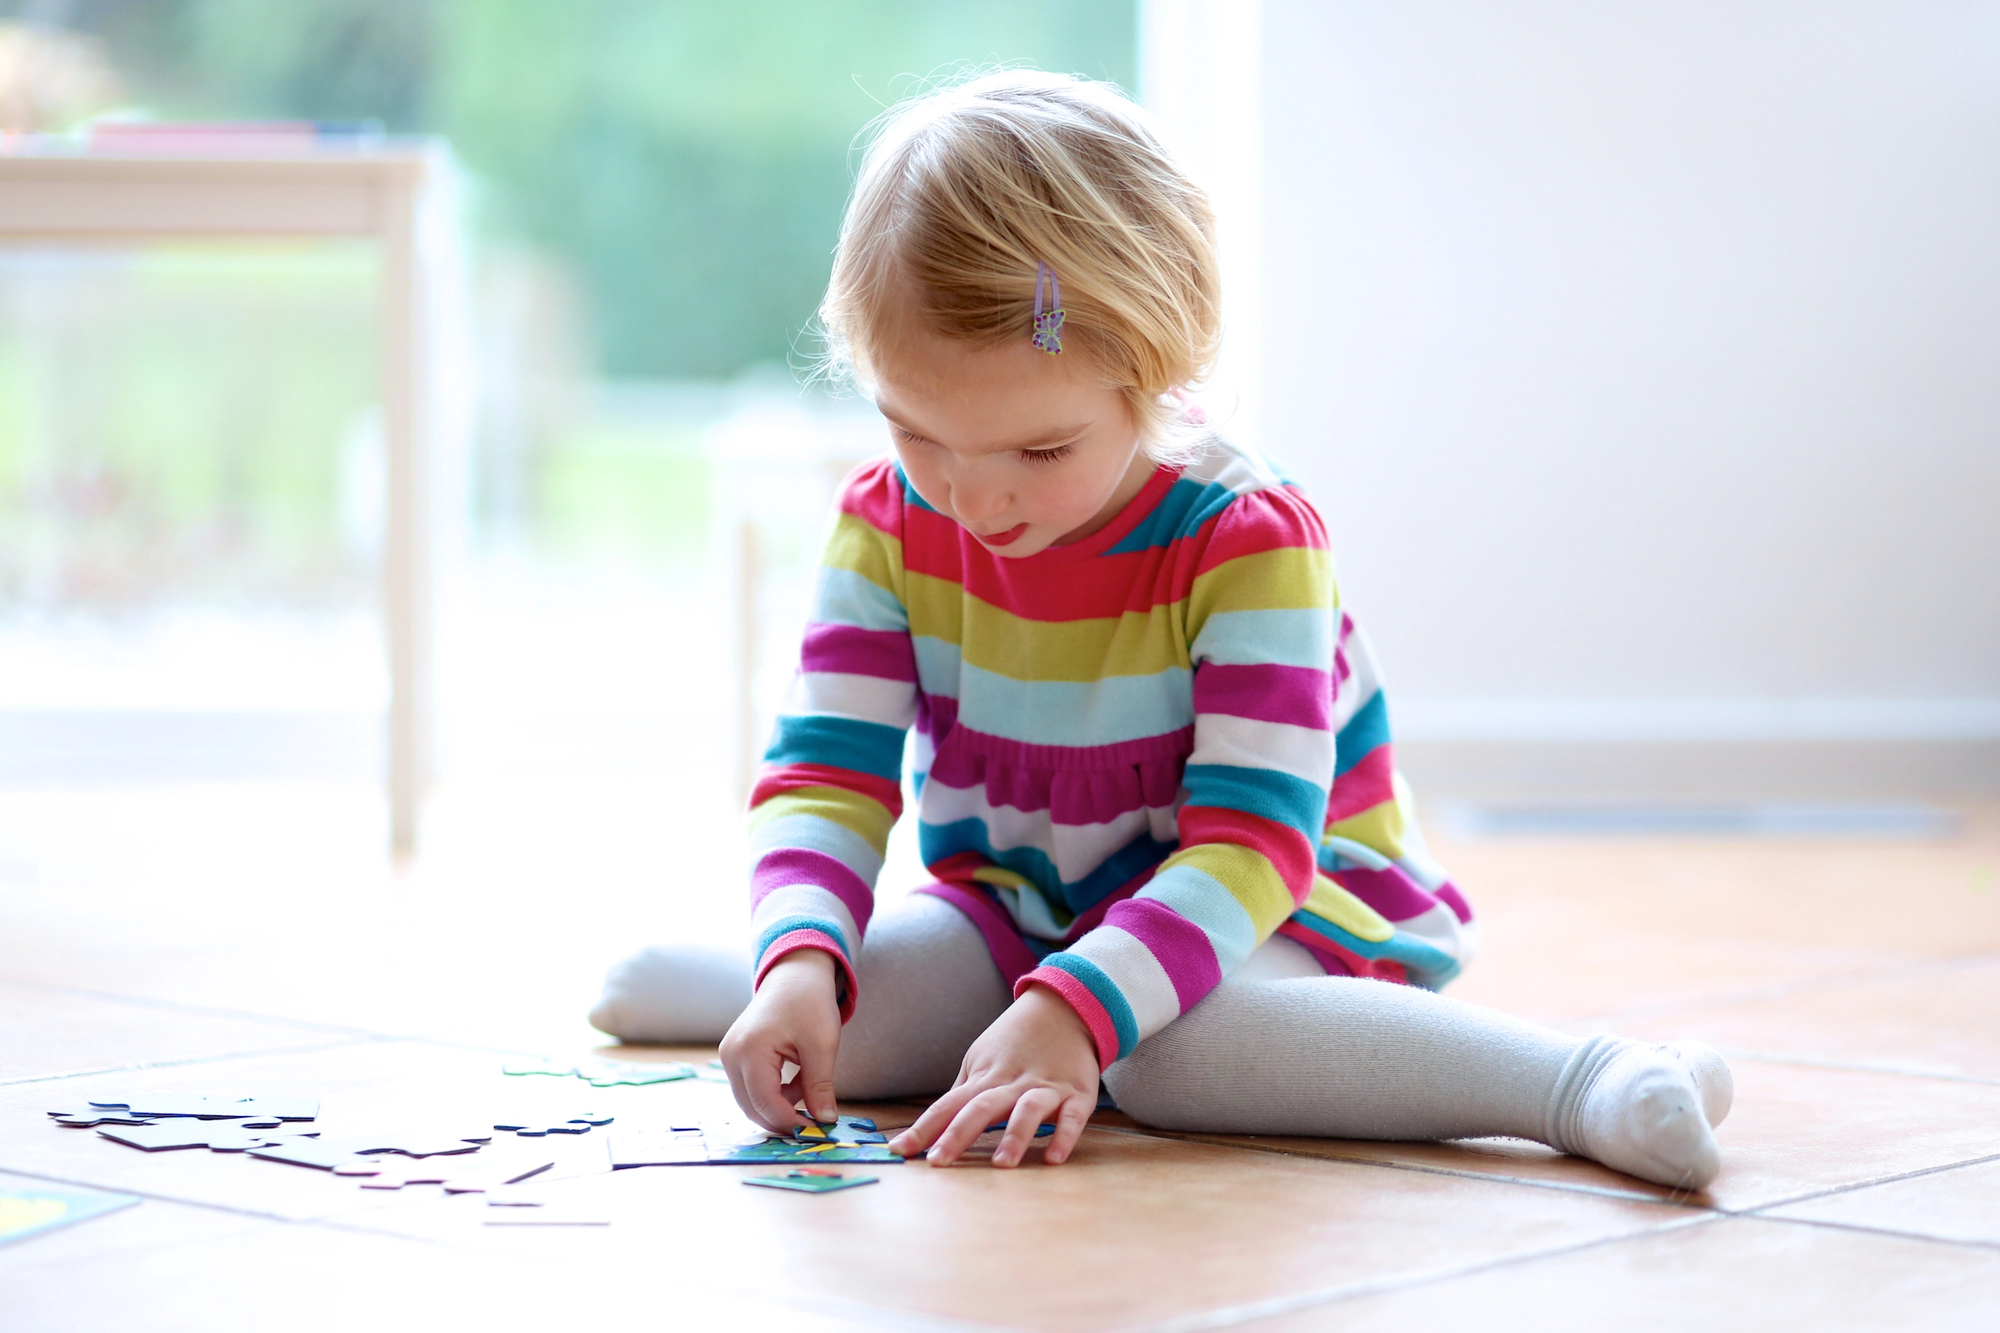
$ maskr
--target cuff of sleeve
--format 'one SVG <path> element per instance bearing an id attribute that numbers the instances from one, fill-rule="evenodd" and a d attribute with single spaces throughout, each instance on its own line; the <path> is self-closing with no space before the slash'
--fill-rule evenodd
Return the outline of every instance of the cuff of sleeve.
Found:
<path id="1" fill-rule="evenodd" d="M 763 951 L 753 981 L 753 989 L 760 985 L 772 966 L 785 956 L 803 949 L 817 949 L 832 955 L 836 969 L 836 997 L 842 1024 L 852 1019 L 858 988 L 853 968 L 839 942 L 833 937 L 819 930 L 803 928 L 790 931 L 775 938 Z"/>
<path id="2" fill-rule="evenodd" d="M 1031 985 L 1039 983 L 1056 992 L 1075 1010 L 1091 1034 L 1100 1063 L 1100 1073 L 1120 1057 L 1120 1043 L 1116 1025 L 1105 1007 L 1083 981 L 1059 967 L 1043 965 L 1025 974 L 1015 983 L 1014 995 L 1017 999 Z"/>

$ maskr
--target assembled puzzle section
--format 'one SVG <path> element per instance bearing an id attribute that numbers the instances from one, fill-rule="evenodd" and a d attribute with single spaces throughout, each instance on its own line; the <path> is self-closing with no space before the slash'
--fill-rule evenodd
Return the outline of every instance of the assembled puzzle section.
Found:
<path id="1" fill-rule="evenodd" d="M 790 1136 L 774 1135 L 753 1127 L 690 1122 L 649 1129 L 625 1129 L 612 1134 L 610 1142 L 614 1170 L 648 1166 L 707 1165 L 772 1165 L 794 1163 L 845 1163 L 900 1164 L 904 1159 L 887 1150 L 887 1138 L 871 1119 L 842 1115 L 834 1125 L 804 1125 Z"/>

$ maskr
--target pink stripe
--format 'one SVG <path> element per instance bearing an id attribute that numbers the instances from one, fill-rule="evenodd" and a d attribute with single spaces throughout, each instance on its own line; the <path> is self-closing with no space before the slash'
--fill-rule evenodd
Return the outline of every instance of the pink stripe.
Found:
<path id="1" fill-rule="evenodd" d="M 915 891 L 942 899 L 964 914 L 981 933 L 990 954 L 1006 985 L 1012 990 L 1021 977 L 1034 969 L 1039 961 L 1022 941 L 1013 922 L 999 906 L 983 893 L 957 885 L 935 882 L 917 887 Z"/>
<path id="2" fill-rule="evenodd" d="M 1017 999 L 1032 984 L 1040 983 L 1055 991 L 1072 1006 L 1089 1029 L 1099 1057 L 1101 1070 L 1117 1059 L 1118 1041 L 1115 1026 L 1107 1013 L 1091 991 L 1080 981 L 1063 969 L 1043 966 L 1038 968 L 1017 980 L 1013 993 Z"/>
<path id="3" fill-rule="evenodd" d="M 1327 824 L 1340 822 L 1393 799 L 1393 748 L 1387 743 L 1378 746 L 1355 765 L 1336 779 L 1329 793 Z"/>
<path id="4" fill-rule="evenodd" d="M 1454 884 L 1447 881 L 1431 891 L 1437 898 L 1451 908 L 1461 923 L 1471 923 L 1474 914 L 1468 902 Z"/>
<path id="5" fill-rule="evenodd" d="M 877 530 L 893 537 L 901 537 L 903 532 L 904 499 L 892 460 L 883 458 L 861 465 L 843 482 L 838 502 L 840 510 L 861 519 Z"/>
<path id="6" fill-rule="evenodd" d="M 1332 681 L 1326 670 L 1268 664 L 1231 665 L 1210 663 L 1197 668 L 1193 681 L 1193 704 L 1197 714 L 1213 713 L 1319 729 L 1330 729 L 1332 714 Z"/>
<path id="7" fill-rule="evenodd" d="M 1280 924 L 1277 933 L 1298 943 L 1308 951 L 1327 974 L 1335 977 L 1356 975 L 1341 953 L 1328 946 L 1326 940 L 1307 928 L 1288 921 Z"/>
<path id="8" fill-rule="evenodd" d="M 1333 874 L 1331 878 L 1391 923 L 1411 920 L 1434 908 L 1439 900 L 1420 886 L 1401 869 L 1392 866 L 1386 870 L 1346 869 Z"/>
<path id="9" fill-rule="evenodd" d="M 818 949 L 831 955 L 835 962 L 837 978 L 837 999 L 842 1023 L 852 1018 L 858 993 L 856 976 L 851 964 L 832 938 L 817 930 L 801 929 L 780 936 L 768 947 L 759 963 L 753 982 L 753 989 L 761 984 L 771 967 L 786 956 L 804 949 Z"/>
<path id="10" fill-rule="evenodd" d="M 981 791 L 989 804 L 1029 812 L 1048 811 L 1053 823 L 1067 825 L 1106 823 L 1139 809 L 1170 809 L 1178 796 L 1186 757 L 1192 752 L 1194 728 L 1102 747 L 1067 747 L 1021 744 L 959 726 L 951 732 L 953 744 L 937 753 L 928 779 L 956 789 Z"/>
<path id="11" fill-rule="evenodd" d="M 1120 904 L 1107 915 L 1105 924 L 1119 927 L 1136 938 L 1154 955 L 1174 985 L 1181 1012 L 1186 1013 L 1219 984 L 1223 976 L 1210 938 L 1200 927 L 1154 898 L 1136 897 Z"/>
<path id="12" fill-rule="evenodd" d="M 892 630 L 868 630 L 846 625 L 821 623 L 809 626 L 805 633 L 801 651 L 801 669 L 806 672 L 852 674 L 913 683 L 917 678 L 913 646 L 907 632 Z"/>
<path id="13" fill-rule="evenodd" d="M 872 894 L 868 886 L 850 869 L 834 857 L 818 851 L 800 848 L 779 848 L 767 853 L 759 859 L 752 873 L 752 910 L 770 893 L 782 887 L 804 885 L 823 889 L 838 898 L 852 916 L 858 931 L 865 933 L 872 911 Z"/>

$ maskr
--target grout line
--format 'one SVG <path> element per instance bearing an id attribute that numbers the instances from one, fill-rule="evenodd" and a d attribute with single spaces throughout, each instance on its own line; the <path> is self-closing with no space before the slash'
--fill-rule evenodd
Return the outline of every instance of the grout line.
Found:
<path id="1" fill-rule="evenodd" d="M 1908 1231 L 1887 1227 L 1822 1219 L 1779 1217 L 1756 1217 L 1751 1219 L 1779 1224 L 1812 1227 L 1866 1235 L 1969 1248 L 1985 1251 L 2000 1251 L 2000 1241 L 1948 1236 Z"/>
<path id="2" fill-rule="evenodd" d="M 1857 1191 L 1931 1176 L 1963 1168 L 2000 1161 L 2000 1152 L 1972 1158 L 1839 1185 L 1761 1204 L 1748 1208 L 1719 1210 L 1734 1216 L 1755 1217 L 1777 1208 L 1788 1207 Z"/>
<path id="3" fill-rule="evenodd" d="M 343 1040 L 321 1042 L 285 1047 L 279 1047 L 158 1061 L 142 1061 L 60 1073 L 29 1076 L 0 1081 L 0 1087 L 11 1087 L 122 1072 L 135 1072 L 229 1061 L 339 1049 L 371 1043 L 367 1037 L 351 1037 Z"/>
<path id="4" fill-rule="evenodd" d="M 1262 1144 L 1106 1126 L 1087 1127 L 1104 1132 L 1306 1159 L 1529 1187 L 1720 1214 L 1727 1210 L 1694 1201 L 1692 1192 L 1672 1191 L 1663 1196 L 1636 1190 L 1622 1190 L 1604 1186 L 1576 1184 L 1422 1164 L 1308 1152 Z"/>
<path id="5" fill-rule="evenodd" d="M 1731 1047 L 1722 1052 L 1730 1058 L 1762 1063 L 1790 1065 L 1846 1072 L 1861 1072 L 1985 1086 L 2000 1086 L 2000 1078 L 1948 1073 L 1915 1068 L 1858 1061 L 1844 1061 L 1817 1057 L 1747 1050 Z"/>
<path id="6" fill-rule="evenodd" d="M 1319 1290 L 1244 1304 L 1127 1328 L 1118 1333 L 1189 1333 L 1237 1327 L 1260 1320 L 1366 1297 L 1440 1283 L 1505 1268 L 1529 1264 L 1616 1245 L 1672 1231 L 1719 1224 L 1732 1220 L 1717 1213 L 1706 1217 L 1693 1217 L 1649 1228 L 1484 1260 L 1459 1266 L 1419 1271 L 1377 1279 L 1365 1279 Z"/>

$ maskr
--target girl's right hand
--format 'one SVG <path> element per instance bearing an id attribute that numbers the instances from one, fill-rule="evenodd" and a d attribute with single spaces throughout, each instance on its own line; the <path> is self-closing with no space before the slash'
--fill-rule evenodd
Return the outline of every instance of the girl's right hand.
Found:
<path id="1" fill-rule="evenodd" d="M 809 1119 L 795 1104 L 803 1100 L 812 1118 L 827 1124 L 837 1119 L 833 1074 L 841 1030 L 833 957 L 819 949 L 801 949 L 782 958 L 769 969 L 747 1009 L 737 1019 L 721 1042 L 720 1055 L 738 1105 L 755 1121 L 772 1132 L 789 1133 Z M 782 1070 L 787 1061 L 798 1067 L 792 1081 L 784 1081 Z"/>

